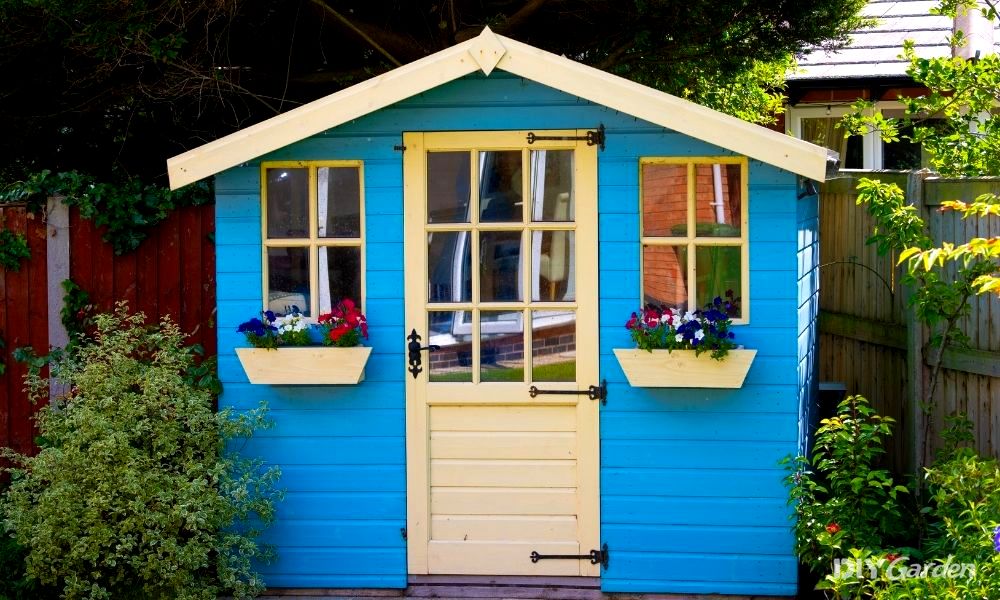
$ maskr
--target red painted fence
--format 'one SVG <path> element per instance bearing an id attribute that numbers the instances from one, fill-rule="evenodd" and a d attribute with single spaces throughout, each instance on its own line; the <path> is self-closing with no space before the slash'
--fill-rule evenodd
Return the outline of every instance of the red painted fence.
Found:
<path id="1" fill-rule="evenodd" d="M 190 342 L 202 344 L 208 357 L 216 353 L 214 321 L 215 299 L 215 249 L 211 236 L 214 230 L 214 205 L 178 209 L 157 226 L 135 251 L 116 257 L 111 245 L 101 239 L 103 232 L 74 210 L 70 211 L 70 278 L 87 293 L 98 311 L 107 311 L 119 300 L 126 300 L 132 310 L 145 312 L 151 323 L 168 314 L 187 332 L 191 333 Z M 34 449 L 32 416 L 34 410 L 23 390 L 24 367 L 11 358 L 14 348 L 31 345 L 39 355 L 48 350 L 48 281 L 46 267 L 46 226 L 41 216 L 33 216 L 22 207 L 0 207 L 0 226 L 27 235 L 32 257 L 23 263 L 19 272 L 0 271 L 0 336 L 7 346 L 0 351 L 0 361 L 7 365 L 6 373 L 0 376 L 0 445 L 23 451 Z"/>

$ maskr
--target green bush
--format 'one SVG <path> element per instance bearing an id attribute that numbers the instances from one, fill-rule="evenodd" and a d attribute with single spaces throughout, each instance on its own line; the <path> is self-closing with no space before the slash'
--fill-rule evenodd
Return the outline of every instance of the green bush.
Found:
<path id="1" fill-rule="evenodd" d="M 14 463 L 11 485 L 2 503 L 6 527 L 27 551 L 25 562 L 28 576 L 45 585 L 55 586 L 66 598 L 215 598 L 222 592 L 240 598 L 256 595 L 264 587 L 251 563 L 268 558 L 268 550 L 255 542 L 260 528 L 273 520 L 278 472 L 225 451 L 228 442 L 250 436 L 255 429 L 266 426 L 265 407 L 240 414 L 214 411 L 212 393 L 192 383 L 195 353 L 184 345 L 184 334 L 167 318 L 155 327 L 144 326 L 144 315 L 130 315 L 123 303 L 113 313 L 96 316 L 94 341 L 53 358 L 50 364 L 53 375 L 70 386 L 71 392 L 39 410 L 38 427 L 45 445 L 36 457 L 5 453 Z M 27 379 L 33 400 L 47 400 L 48 382 L 36 372 Z"/>
<path id="2" fill-rule="evenodd" d="M 1000 598 L 1000 464 L 994 459 L 981 457 L 965 446 L 973 441 L 970 423 L 962 416 L 948 418 L 950 426 L 942 435 L 945 444 L 934 464 L 927 469 L 921 510 L 907 510 L 906 488 L 895 486 L 887 471 L 873 468 L 890 433 L 890 420 L 877 416 L 864 399 L 855 395 L 840 404 L 835 418 L 822 421 L 811 461 L 801 457 L 788 463 L 792 472 L 787 479 L 796 513 L 796 548 L 801 561 L 822 578 L 816 588 L 830 597 L 880 600 L 985 599 Z M 848 567 L 841 566 L 839 575 L 833 567 L 834 559 L 849 559 Z M 920 547 L 902 547 L 903 541 Z"/>
<path id="3" fill-rule="evenodd" d="M 908 493 L 907 487 L 896 485 L 888 470 L 877 468 L 877 461 L 884 452 L 884 440 L 890 436 L 892 419 L 877 415 L 863 396 L 850 396 L 838 405 L 836 417 L 822 420 L 817 433 L 812 459 L 802 457 L 784 461 L 791 473 L 785 480 L 791 491 L 789 503 L 794 507 L 796 547 L 800 560 L 815 574 L 829 573 L 834 559 L 845 557 L 849 548 L 882 548 L 903 540 L 889 538 L 909 529 L 904 524 L 905 509 L 898 495 Z"/>

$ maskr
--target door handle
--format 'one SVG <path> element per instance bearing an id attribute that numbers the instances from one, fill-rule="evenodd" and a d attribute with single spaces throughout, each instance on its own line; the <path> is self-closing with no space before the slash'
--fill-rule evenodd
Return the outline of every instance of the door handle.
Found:
<path id="1" fill-rule="evenodd" d="M 440 346 L 434 345 L 421 346 L 420 342 L 421 336 L 416 332 L 414 327 L 406 338 L 409 342 L 407 343 L 409 371 L 415 379 L 422 370 L 422 366 L 421 352 L 425 350 L 432 352 L 440 349 Z"/>

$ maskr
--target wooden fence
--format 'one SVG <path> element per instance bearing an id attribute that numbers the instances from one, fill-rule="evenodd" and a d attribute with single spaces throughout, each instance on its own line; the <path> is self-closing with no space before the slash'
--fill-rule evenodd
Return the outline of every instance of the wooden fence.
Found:
<path id="1" fill-rule="evenodd" d="M 18 273 L 0 269 L 0 337 L 6 345 L 0 352 L 0 362 L 6 363 L 6 373 L 0 376 L 0 447 L 11 447 L 21 452 L 34 449 L 33 408 L 23 390 L 25 366 L 14 361 L 11 355 L 17 347 L 30 346 L 39 354 L 45 354 L 51 345 L 61 345 L 59 311 L 63 294 L 60 283 L 67 276 L 88 293 L 96 311 L 108 311 L 117 300 L 127 300 L 131 309 L 144 312 L 151 323 L 164 315 L 170 315 L 190 336 L 191 343 L 202 344 L 208 357 L 216 353 L 216 339 L 214 326 L 215 286 L 214 205 L 178 209 L 152 230 L 136 251 L 119 256 L 114 255 L 111 245 L 101 239 L 104 232 L 73 210 L 69 211 L 57 204 L 51 204 L 47 215 L 32 215 L 20 206 L 0 206 L 0 226 L 27 236 L 32 257 L 23 263 Z"/>
<path id="2" fill-rule="evenodd" d="M 890 450 L 891 465 L 898 470 L 911 470 L 929 458 L 921 455 L 923 431 L 918 400 L 926 394 L 931 373 L 928 363 L 934 356 L 928 331 L 917 323 L 899 281 L 902 269 L 896 266 L 896 255 L 878 256 L 875 247 L 866 243 L 875 225 L 864 206 L 856 206 L 856 184 L 862 176 L 894 182 L 901 187 L 927 220 L 934 242 L 961 242 L 973 237 L 994 237 L 1000 235 L 1000 218 L 964 219 L 954 212 L 938 210 L 943 200 L 971 197 L 989 191 L 1000 192 L 1000 179 L 955 180 L 929 177 L 922 173 L 848 172 L 824 184 L 821 195 L 820 381 L 844 382 L 847 392 L 865 395 L 881 413 L 897 420 L 897 432 Z M 941 373 L 933 399 L 935 410 L 931 422 L 929 455 L 938 444 L 944 416 L 964 411 L 973 423 L 978 451 L 1000 457 L 1000 299 L 994 295 L 974 298 L 969 315 L 959 326 L 970 339 L 969 348 L 950 350 L 944 354 Z"/>

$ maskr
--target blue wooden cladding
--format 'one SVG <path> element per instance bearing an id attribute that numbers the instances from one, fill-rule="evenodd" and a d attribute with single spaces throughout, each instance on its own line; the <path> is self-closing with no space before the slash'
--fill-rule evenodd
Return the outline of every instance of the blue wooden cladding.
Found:
<path id="1" fill-rule="evenodd" d="M 599 183 L 600 323 L 601 376 L 609 382 L 609 401 L 601 416 L 601 539 L 612 548 L 611 566 L 602 576 L 602 589 L 611 592 L 710 593 L 792 595 L 796 592 L 796 564 L 780 459 L 804 447 L 808 409 L 816 391 L 815 360 L 818 240 L 815 195 L 798 200 L 796 175 L 753 160 L 749 166 L 750 324 L 736 328 L 739 342 L 759 351 L 743 389 L 632 389 L 611 350 L 632 345 L 623 324 L 640 303 L 639 240 L 639 158 L 649 156 L 707 156 L 733 153 L 538 84 L 499 73 L 463 78 L 265 156 L 259 160 L 359 160 L 364 162 L 366 281 L 365 297 L 373 350 L 364 381 L 356 386 L 250 386 L 233 350 L 244 343 L 234 328 L 261 309 L 260 161 L 227 170 L 216 177 L 217 209 L 219 366 L 225 389 L 219 404 L 242 411 L 267 400 L 275 426 L 251 439 L 240 451 L 280 466 L 287 495 L 266 540 L 277 547 L 279 561 L 261 568 L 269 587 L 406 587 L 406 501 L 403 286 L 404 276 L 402 154 L 395 149 L 405 131 L 564 129 L 607 127 L 607 148 L 598 155 Z"/>

